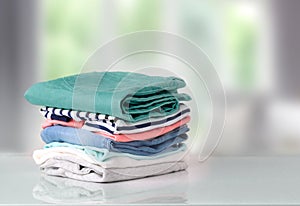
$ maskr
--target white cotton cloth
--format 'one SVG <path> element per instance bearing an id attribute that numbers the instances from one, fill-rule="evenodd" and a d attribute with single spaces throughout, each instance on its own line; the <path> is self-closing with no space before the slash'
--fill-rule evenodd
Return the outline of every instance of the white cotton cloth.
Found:
<path id="1" fill-rule="evenodd" d="M 170 155 L 160 156 L 162 157 L 155 158 L 155 155 L 151 160 L 149 156 L 140 156 L 140 158 L 146 158 L 144 159 L 135 159 L 128 156 L 121 156 L 122 152 L 119 156 L 112 157 L 102 161 L 97 160 L 94 156 L 89 155 L 82 150 L 74 148 L 68 147 L 52 147 L 54 148 L 41 149 L 35 150 L 33 154 L 33 158 L 36 164 L 40 165 L 44 163 L 50 159 L 63 160 L 65 159 L 70 160 L 74 159 L 79 158 L 91 164 L 97 165 L 103 168 L 125 168 L 129 166 L 134 167 L 150 165 L 160 163 L 168 162 L 183 161 L 186 155 L 186 150 L 178 150 L 178 152 L 171 153 Z"/>
<path id="2" fill-rule="evenodd" d="M 143 166 L 130 167 L 120 168 L 111 168 L 107 169 L 95 164 L 92 164 L 80 158 L 76 157 L 65 157 L 61 159 L 52 158 L 39 165 L 42 172 L 48 175 L 56 176 L 65 177 L 78 180 L 90 182 L 111 182 L 141 178 L 152 176 L 160 175 L 184 170 L 187 168 L 187 164 L 183 161 L 173 162 L 167 162 L 155 164 L 151 164 Z"/>

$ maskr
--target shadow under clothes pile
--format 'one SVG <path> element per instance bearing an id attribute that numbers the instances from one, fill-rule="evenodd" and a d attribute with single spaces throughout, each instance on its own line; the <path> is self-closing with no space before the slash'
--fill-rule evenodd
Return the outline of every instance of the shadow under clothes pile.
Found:
<path id="1" fill-rule="evenodd" d="M 188 139 L 187 133 L 189 130 L 187 124 L 190 120 L 190 110 L 183 102 L 191 99 L 188 95 L 177 91 L 185 86 L 185 82 L 181 79 L 176 77 L 169 77 L 149 76 L 137 73 L 121 72 L 94 72 L 75 75 L 35 84 L 26 91 L 25 97 L 30 103 L 41 106 L 40 112 L 46 118 L 41 134 L 41 138 L 46 144 L 44 148 L 34 152 L 33 157 L 43 173 L 54 176 L 58 176 L 91 182 L 110 182 L 133 179 L 169 173 L 184 170 L 188 167 L 183 158 L 187 147 L 184 142 Z"/>

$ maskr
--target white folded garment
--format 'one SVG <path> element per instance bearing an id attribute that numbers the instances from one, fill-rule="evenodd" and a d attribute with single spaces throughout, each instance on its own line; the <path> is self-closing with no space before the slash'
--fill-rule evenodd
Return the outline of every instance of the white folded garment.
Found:
<path id="1" fill-rule="evenodd" d="M 52 158 L 47 160 L 43 163 L 40 166 L 41 171 L 48 175 L 58 176 L 63 177 L 67 177 L 73 179 L 91 182 L 112 182 L 126 180 L 141 178 L 152 176 L 160 175 L 183 170 L 187 169 L 187 165 L 184 161 L 172 162 L 167 162 L 142 166 L 131 167 L 121 168 L 111 168 L 107 169 L 95 164 L 90 163 L 81 158 L 75 157 L 61 157 L 61 159 Z"/>
<path id="2" fill-rule="evenodd" d="M 69 160 L 73 158 L 80 158 L 85 161 L 89 163 L 97 165 L 103 168 L 125 168 L 129 166 L 134 167 L 139 166 L 143 166 L 160 163 L 169 162 L 181 161 L 185 158 L 186 150 L 178 150 L 178 152 L 174 152 L 167 155 L 161 155 L 156 158 L 156 156 L 152 156 L 152 158 L 149 156 L 144 156 L 146 157 L 141 156 L 138 158 L 145 158 L 143 159 L 136 159 L 126 156 L 122 156 L 122 152 L 119 156 L 112 157 L 102 161 L 97 160 L 93 155 L 89 155 L 82 150 L 74 148 L 68 147 L 55 147 L 51 148 L 35 150 L 33 154 L 33 158 L 35 162 L 39 165 L 45 162 L 50 159 L 55 159 L 60 160 L 67 159 Z"/>

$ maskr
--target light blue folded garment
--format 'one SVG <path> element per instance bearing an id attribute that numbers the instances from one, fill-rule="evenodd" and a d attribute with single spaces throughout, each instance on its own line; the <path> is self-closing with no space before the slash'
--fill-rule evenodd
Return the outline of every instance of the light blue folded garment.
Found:
<path id="1" fill-rule="evenodd" d="M 110 151 L 117 152 L 121 152 L 128 153 L 136 155 L 151 155 L 159 153 L 172 146 L 185 141 L 188 137 L 185 133 L 189 131 L 189 129 L 186 124 L 173 130 L 167 133 L 157 137 L 153 139 L 142 141 L 120 142 L 113 141 L 113 140 L 86 130 L 56 125 L 46 128 L 41 132 L 41 136 L 44 142 L 48 143 L 55 142 L 67 142 L 67 143 L 85 146 L 89 146 L 108 149 Z"/>
<path id="2" fill-rule="evenodd" d="M 57 142 L 54 142 L 44 145 L 44 149 L 52 148 L 57 147 L 67 147 L 76 149 L 84 151 L 86 154 L 91 156 L 96 160 L 100 162 L 103 162 L 109 160 L 110 158 L 117 157 L 129 157 L 133 159 L 140 160 L 151 160 L 160 158 L 175 154 L 186 150 L 187 146 L 183 143 L 177 144 L 171 147 L 170 147 L 163 151 L 154 155 L 144 156 L 137 155 L 133 155 L 128 153 L 110 152 L 108 149 L 92 147 L 88 146 L 83 146 L 66 143 Z"/>

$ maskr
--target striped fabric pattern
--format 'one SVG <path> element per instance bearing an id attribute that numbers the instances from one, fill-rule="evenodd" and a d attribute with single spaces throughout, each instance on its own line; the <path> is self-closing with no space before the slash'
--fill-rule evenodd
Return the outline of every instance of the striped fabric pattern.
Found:
<path id="1" fill-rule="evenodd" d="M 43 116 L 48 119 L 53 119 L 63 121 L 65 120 L 68 121 L 67 117 L 76 121 L 80 121 L 84 120 L 85 122 L 82 128 L 83 129 L 94 132 L 99 132 L 103 131 L 112 134 L 131 134 L 143 132 L 158 128 L 165 127 L 175 123 L 187 117 L 190 113 L 190 108 L 183 104 L 181 104 L 179 109 L 176 113 L 164 117 L 156 118 L 152 118 L 134 123 L 122 120 L 115 117 L 103 114 L 94 113 L 78 111 L 57 108 L 45 107 L 41 108 L 40 111 Z"/>
<path id="2" fill-rule="evenodd" d="M 49 107 L 42 107 L 40 110 L 43 116 L 49 119 L 51 119 L 51 115 L 54 114 L 58 116 L 65 116 L 73 119 L 76 121 L 88 120 L 90 121 L 109 120 L 107 121 L 114 122 L 116 119 L 117 118 L 106 114 L 95 113 L 79 111 L 72 110 L 68 109 L 64 109 Z"/>

